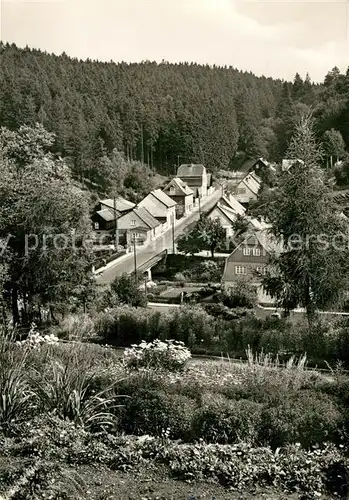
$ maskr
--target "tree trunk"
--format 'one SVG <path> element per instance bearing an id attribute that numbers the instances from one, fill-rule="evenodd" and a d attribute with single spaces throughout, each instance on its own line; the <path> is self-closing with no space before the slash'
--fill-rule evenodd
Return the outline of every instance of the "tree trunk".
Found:
<path id="1" fill-rule="evenodd" d="M 18 292 L 16 287 L 14 286 L 13 286 L 11 294 L 11 302 L 12 310 L 13 324 L 16 325 L 19 323 L 19 319 L 18 300 Z"/>
<path id="2" fill-rule="evenodd" d="M 215 246 L 211 246 L 210 250 L 211 252 L 211 257 L 214 258 L 214 256 Z"/>
<path id="3" fill-rule="evenodd" d="M 42 325 L 42 320 L 41 307 L 39 303 L 38 308 L 38 317 L 39 325 Z"/>
<path id="4" fill-rule="evenodd" d="M 57 323 L 54 313 L 53 307 L 51 306 L 49 306 L 50 316 L 51 316 L 51 320 L 53 323 Z"/>
<path id="5" fill-rule="evenodd" d="M 305 287 L 304 295 L 305 301 L 305 306 L 308 324 L 310 330 L 312 330 L 316 316 L 316 310 L 313 303 L 311 295 L 311 289 L 309 283 L 307 283 Z"/>

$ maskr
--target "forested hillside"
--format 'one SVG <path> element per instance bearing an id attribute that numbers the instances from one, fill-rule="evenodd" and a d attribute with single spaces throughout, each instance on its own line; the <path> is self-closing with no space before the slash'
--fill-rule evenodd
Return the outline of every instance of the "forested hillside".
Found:
<path id="1" fill-rule="evenodd" d="M 309 105 L 313 107 L 319 135 L 330 156 L 343 156 L 345 144 L 349 148 L 349 69 L 344 76 L 335 68 L 327 76 L 323 85 L 313 85 L 308 76 L 303 80 L 297 73 L 293 83 L 264 77 L 258 78 L 251 73 L 241 72 L 231 67 L 214 67 L 183 63 L 179 64 L 146 62 L 134 64 L 77 60 L 64 54 L 59 56 L 27 48 L 19 49 L 14 45 L 0 44 L 0 125 L 16 130 L 22 124 L 33 125 L 37 122 L 56 134 L 54 151 L 65 157 L 76 175 L 100 181 L 103 176 L 100 159 L 111 155 L 115 149 L 123 153 L 128 160 L 137 160 L 162 173 L 174 173 L 177 163 L 202 162 L 211 170 L 219 168 L 234 168 L 247 157 L 263 156 L 275 161 L 283 157 L 296 120 Z"/>

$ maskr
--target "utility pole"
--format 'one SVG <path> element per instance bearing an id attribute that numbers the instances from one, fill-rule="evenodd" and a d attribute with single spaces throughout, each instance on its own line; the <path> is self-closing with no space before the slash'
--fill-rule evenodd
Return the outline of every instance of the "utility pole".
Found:
<path id="1" fill-rule="evenodd" d="M 133 238 L 133 243 L 134 261 L 134 267 L 135 281 L 137 281 L 137 264 L 136 247 L 136 238 L 134 233 Z"/>
<path id="2" fill-rule="evenodd" d="M 172 242 L 173 250 L 173 254 L 175 254 L 175 215 L 173 215 L 172 218 Z"/>
<path id="3" fill-rule="evenodd" d="M 118 235 L 117 218 L 116 201 L 116 199 L 115 194 L 113 199 L 114 207 L 114 217 L 115 235 L 115 248 L 117 251 L 119 243 L 118 239 Z"/>
<path id="4" fill-rule="evenodd" d="M 201 208 L 200 193 L 198 198 L 199 204 L 199 217 L 201 217 Z"/>

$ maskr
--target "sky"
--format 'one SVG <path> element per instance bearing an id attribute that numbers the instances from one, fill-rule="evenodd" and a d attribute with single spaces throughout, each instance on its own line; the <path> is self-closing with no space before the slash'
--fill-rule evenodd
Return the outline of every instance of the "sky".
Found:
<path id="1" fill-rule="evenodd" d="M 204 64 L 228 65 L 260 75 L 292 80 L 297 71 L 303 78 L 308 71 L 313 81 L 321 81 L 329 70 L 337 65 L 344 72 L 349 65 L 349 0 L 116 0 L 1 0 L 0 37 L 2 41 L 13 43 L 20 47 L 28 46 L 59 54 L 64 52 L 73 57 L 116 61 L 139 62 L 144 60 L 178 62 L 188 61 Z"/>

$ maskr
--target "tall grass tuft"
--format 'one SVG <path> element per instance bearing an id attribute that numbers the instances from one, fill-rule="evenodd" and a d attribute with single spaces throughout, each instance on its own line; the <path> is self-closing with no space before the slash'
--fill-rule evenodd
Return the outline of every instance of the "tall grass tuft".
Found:
<path id="1" fill-rule="evenodd" d="M 96 393 L 94 390 L 94 381 L 97 374 L 95 371 L 87 370 L 77 357 L 73 355 L 65 362 L 61 362 L 57 360 L 53 361 L 46 372 L 40 377 L 36 377 L 33 382 L 41 410 L 45 412 L 52 412 L 61 418 L 72 420 L 75 424 L 80 425 L 91 431 L 114 427 L 116 423 L 115 410 L 124 405 L 116 404 L 118 398 L 124 397 L 116 395 L 113 390 L 117 382 L 114 383 Z"/>
<path id="2" fill-rule="evenodd" d="M 306 371 L 307 361 L 307 357 L 305 354 L 297 359 L 294 355 L 286 363 L 281 363 L 278 356 L 273 358 L 270 354 L 262 352 L 258 354 L 254 354 L 250 347 L 246 350 L 247 364 L 245 371 L 246 376 L 257 384 L 270 384 L 276 386 L 281 385 L 286 389 L 290 389 L 297 390 L 312 378 L 316 376 L 314 372 Z"/>
<path id="3" fill-rule="evenodd" d="M 28 349 L 20 347 L 15 344 L 15 331 L 9 332 L 0 329 L 0 428 L 5 432 L 9 431 L 13 423 L 21 421 L 29 415 L 35 409 L 35 396 L 29 385 L 26 374 L 27 369 Z"/>
<path id="4" fill-rule="evenodd" d="M 75 315 L 71 314 L 64 318 L 57 329 L 56 333 L 58 334 L 60 338 L 63 338 L 67 340 L 83 341 L 87 341 L 95 336 L 95 328 L 93 319 L 87 314 L 79 315 Z"/>

